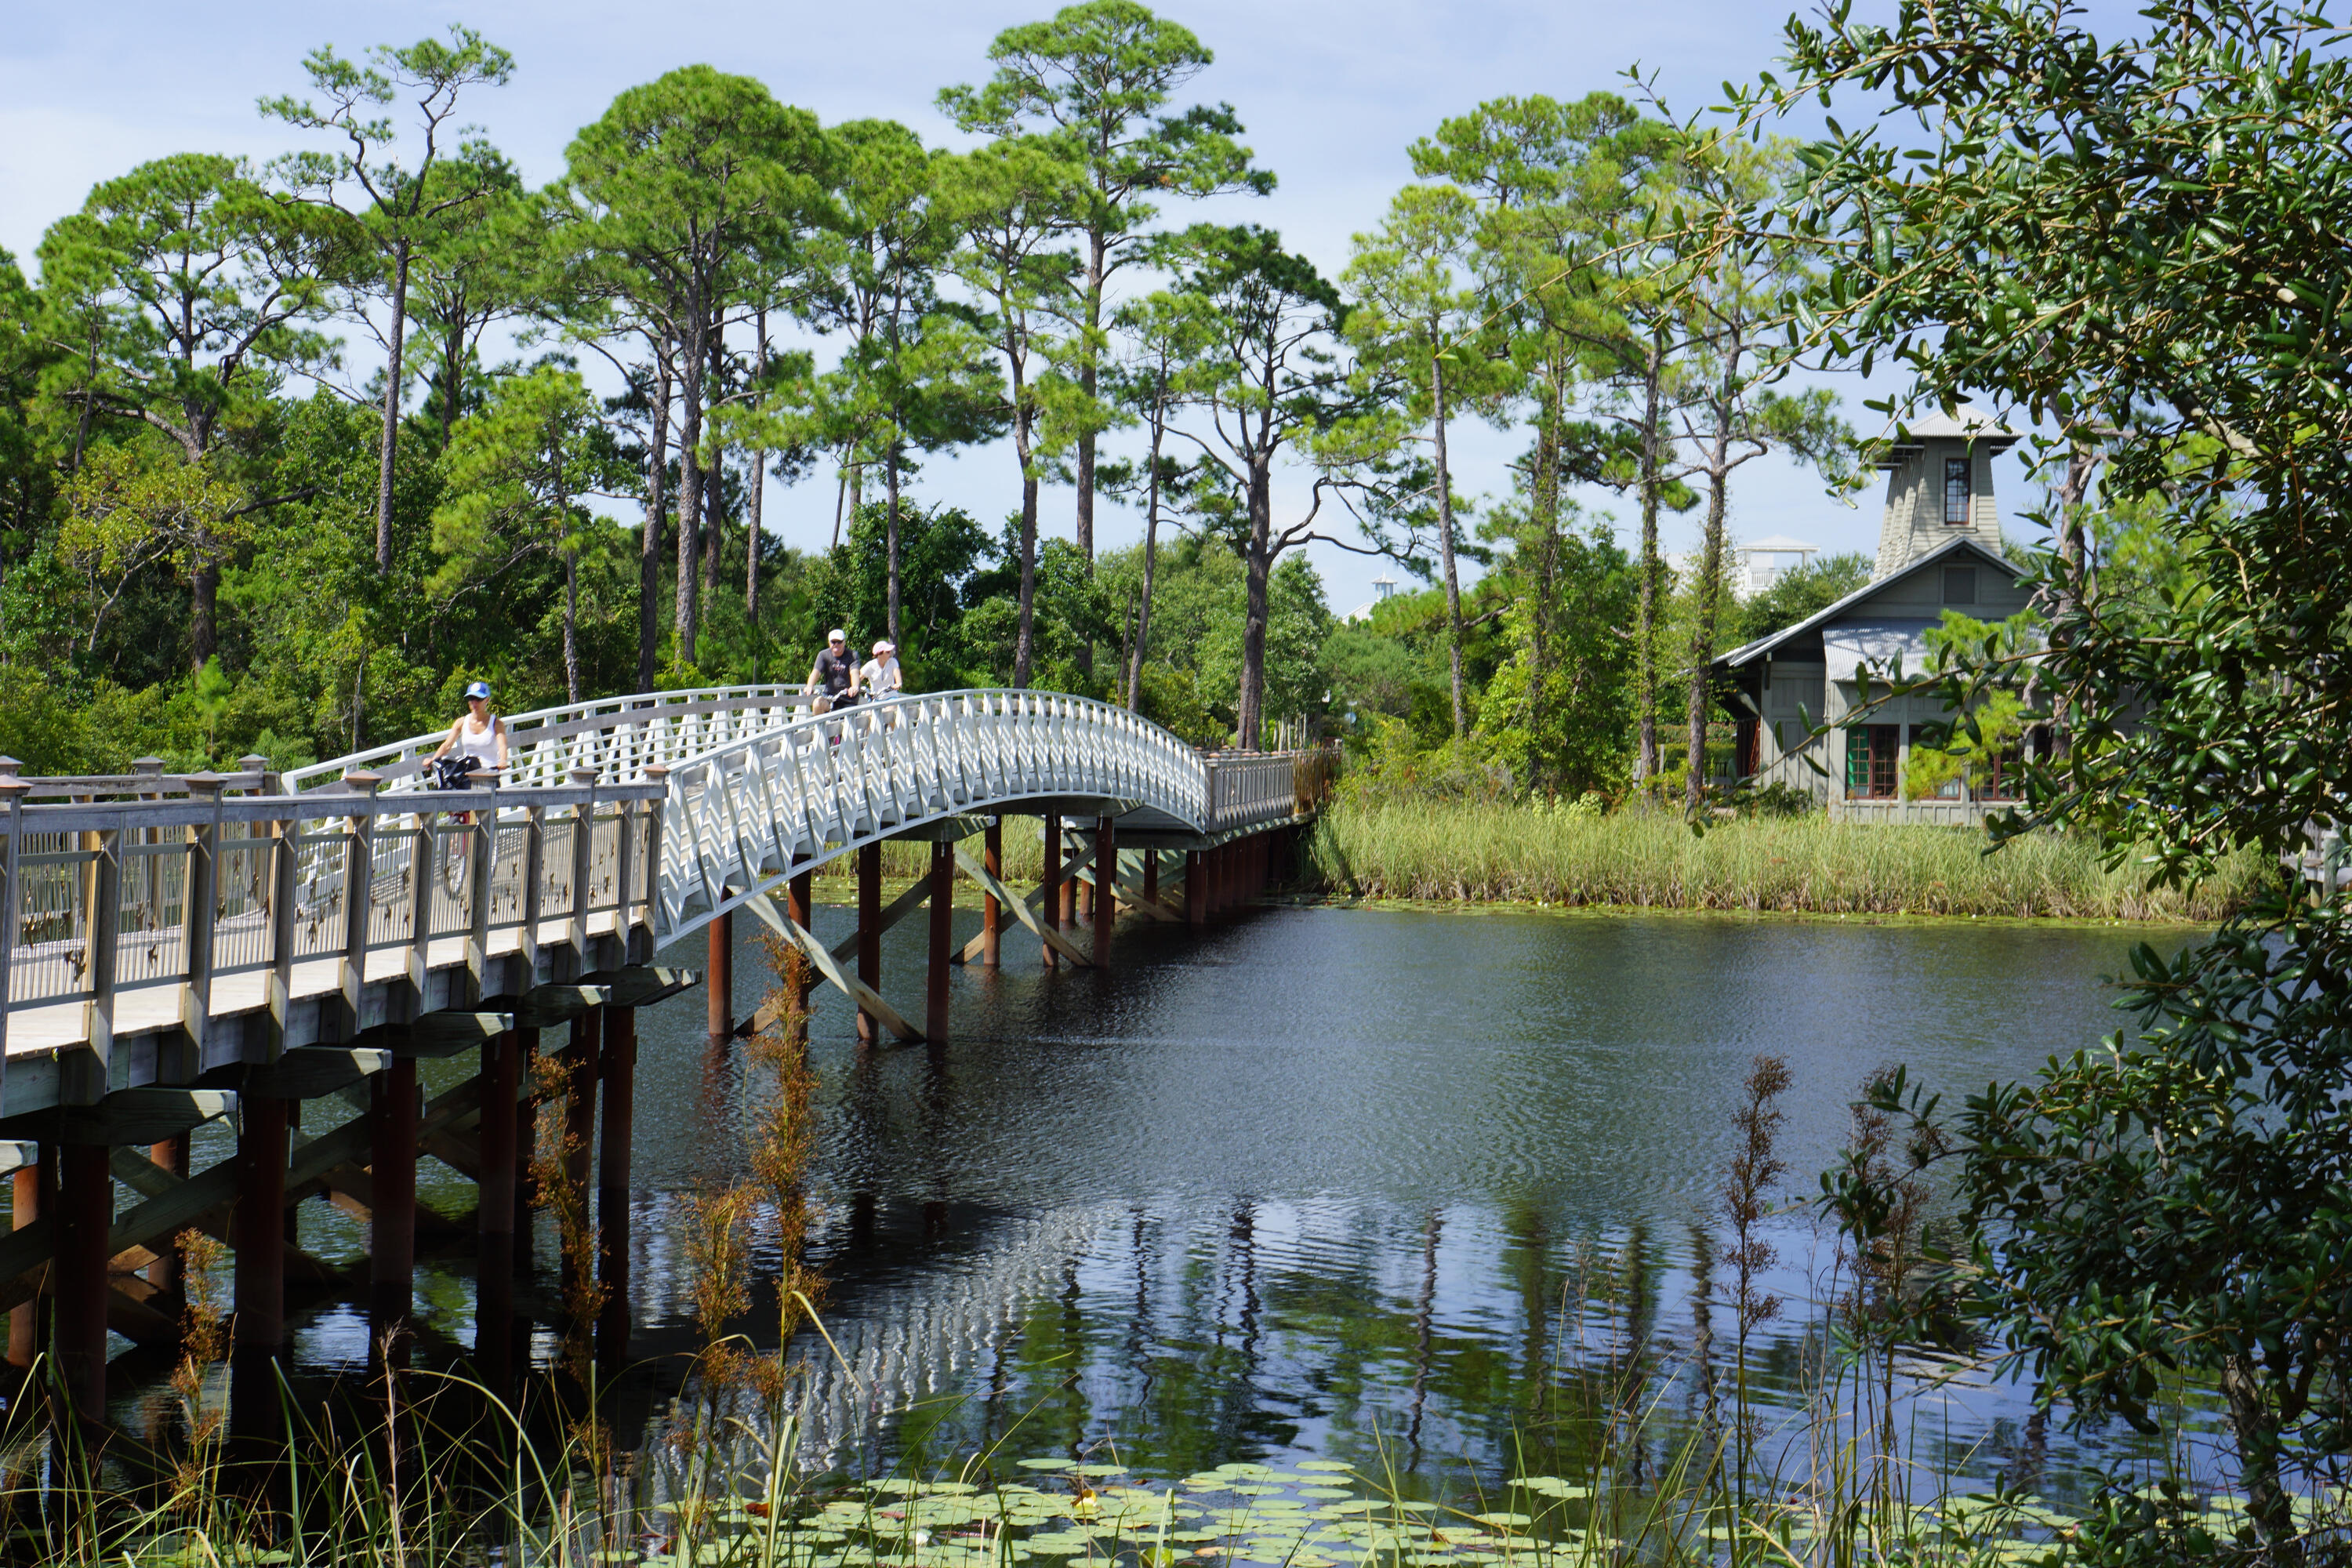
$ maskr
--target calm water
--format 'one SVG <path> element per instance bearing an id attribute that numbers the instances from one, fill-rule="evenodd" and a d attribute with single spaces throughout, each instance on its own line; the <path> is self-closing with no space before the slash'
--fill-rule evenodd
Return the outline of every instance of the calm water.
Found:
<path id="1" fill-rule="evenodd" d="M 1607 1370 L 1641 1387 L 1663 1449 L 1697 1401 L 1692 1237 L 1712 1215 L 1740 1080 L 1759 1051 L 1788 1058 L 1787 1192 L 1804 1196 L 1846 1135 L 1847 1106 L 1866 1073 L 1895 1060 L 1957 1096 L 2119 1027 L 2103 977 L 2123 971 L 2135 932 L 2101 929 L 1306 910 L 1266 909 L 1197 941 L 1174 927 L 1124 933 L 1117 973 L 1043 974 L 1031 942 L 1007 940 L 1005 970 L 958 973 L 951 1047 L 857 1049 L 847 1008 L 824 990 L 812 1028 L 823 1127 L 815 1257 L 830 1285 L 825 1321 L 845 1361 L 812 1347 L 811 1444 L 841 1468 L 953 1457 L 1001 1440 L 1008 1455 L 1115 1456 L 1167 1477 L 1233 1460 L 1394 1458 L 1432 1476 L 1465 1460 L 1493 1474 L 1515 1440 L 1565 1445 L 1562 1394 Z M 676 1242 L 680 1193 L 739 1171 L 741 1107 L 765 1089 L 706 1050 L 698 993 L 643 1015 L 635 1173 L 635 1352 L 653 1363 L 691 1348 Z M 1922 1455 L 1949 1474 L 2078 1494 L 2093 1469 L 2144 1458 L 2122 1428 L 2075 1437 L 2030 1427 L 2025 1390 L 1967 1379 L 1907 1399 L 1903 1416 Z M 1812 1305 L 1830 1242 L 1796 1218 L 1777 1226 L 1789 1316 L 1761 1335 L 1765 1383 L 1783 1394 L 1823 1337 Z M 466 1258 L 428 1259 L 420 1274 L 428 1353 L 469 1342 L 472 1287 Z M 319 1373 L 364 1364 L 364 1317 L 331 1305 L 299 1321 L 299 1355 Z M 919 996 L 920 920 L 886 939 L 885 993 Z M 305 1245 L 356 1257 L 361 1231 L 324 1204 L 307 1205 Z M 736 961 L 738 1016 L 754 1006 L 768 976 L 748 939 Z M 430 1164 L 422 1195 L 462 1214 L 471 1192 Z M 845 934 L 848 911 L 823 909 L 819 935 Z M 700 968 L 693 942 L 664 959 Z"/>

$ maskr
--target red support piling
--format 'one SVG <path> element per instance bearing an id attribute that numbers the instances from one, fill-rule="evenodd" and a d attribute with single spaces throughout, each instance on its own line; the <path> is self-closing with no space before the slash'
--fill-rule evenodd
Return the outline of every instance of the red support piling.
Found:
<path id="1" fill-rule="evenodd" d="M 87 1422 L 102 1422 L 105 1414 L 108 1289 L 108 1240 L 113 1219 L 113 1184 L 108 1147 L 68 1143 L 60 1150 L 61 1179 L 55 1249 L 57 1272 L 56 1337 L 59 1372 L 73 1409 Z"/>
<path id="2" fill-rule="evenodd" d="M 26 1229 L 55 1207 L 55 1181 L 58 1160 L 57 1145 L 44 1141 L 39 1146 L 37 1163 L 16 1169 L 12 1177 L 12 1229 Z M 47 1338 L 45 1319 L 49 1302 L 49 1282 L 45 1274 L 34 1296 L 10 1310 L 7 1363 L 21 1370 L 31 1367 Z"/>
<path id="3" fill-rule="evenodd" d="M 704 979 L 708 1013 L 708 1031 L 710 1042 L 717 1045 L 730 1038 L 733 1031 L 731 963 L 734 948 L 732 910 L 717 916 L 707 929 L 707 966 Z"/>
<path id="4" fill-rule="evenodd" d="M 235 1342 L 242 1349 L 275 1352 L 284 1340 L 284 1215 L 289 1119 L 288 1101 L 259 1096 L 242 1098 L 237 1151 L 237 1196 L 233 1211 Z"/>
<path id="5" fill-rule="evenodd" d="M 1143 899 L 1156 902 L 1159 897 L 1159 850 L 1155 848 L 1142 851 L 1141 891 Z"/>
<path id="6" fill-rule="evenodd" d="M 634 1127 L 634 1083 L 637 1049 L 634 1007 L 608 1005 L 598 1010 L 604 1014 L 602 1064 L 603 1122 L 598 1164 L 599 1278 L 604 1288 L 604 1303 L 597 1331 L 599 1355 L 607 1366 L 617 1366 L 625 1361 L 631 1318 L 629 1268 L 630 1244 L 630 1194 Z"/>
<path id="7" fill-rule="evenodd" d="M 862 984 L 878 994 L 881 982 L 881 847 L 879 842 L 864 846 L 857 851 L 857 976 Z M 877 1043 L 882 1029 L 878 1020 L 861 1007 L 857 1018 L 857 1037 L 861 1046 Z"/>
<path id="8" fill-rule="evenodd" d="M 519 1093 L 520 1043 L 515 1031 L 495 1036 L 482 1046 L 483 1110 L 480 1126 L 477 1220 L 487 1270 L 488 1250 L 499 1240 L 510 1251 L 516 1228 L 518 1124 L 515 1117 L 500 1110 L 515 1104 Z"/>
<path id="9" fill-rule="evenodd" d="M 535 1027 L 514 1030 L 514 1057 L 518 1085 L 518 1099 L 514 1109 L 512 1152 L 515 1234 L 527 1237 L 530 1232 L 530 1215 L 538 1196 L 533 1173 L 538 1146 L 538 1119 L 540 1094 L 536 1064 L 540 1055 L 541 1031 Z"/>
<path id="10" fill-rule="evenodd" d="M 158 1290 L 176 1293 L 182 1288 L 183 1253 L 176 1233 L 158 1245 L 155 1259 L 146 1268 L 147 1281 Z M 189 1138 L 184 1133 L 151 1145 L 150 1153 L 152 1163 L 175 1178 L 185 1180 L 189 1173 Z"/>
<path id="11" fill-rule="evenodd" d="M 1092 886 L 1093 963 L 1097 969 L 1107 970 L 1110 967 L 1112 941 L 1117 908 L 1115 889 L 1118 866 L 1114 819 L 1105 816 L 1097 821 L 1097 849 Z"/>
<path id="12" fill-rule="evenodd" d="M 955 866 L 952 845 L 941 840 L 932 843 L 929 872 L 927 984 L 924 1033 L 929 1043 L 935 1047 L 947 1045 L 950 1036 L 949 1001 L 950 961 L 952 954 L 952 904 Z"/>
<path id="13" fill-rule="evenodd" d="M 1000 901 L 992 892 L 984 892 L 982 900 L 982 963 L 986 968 L 994 969 L 1000 967 L 1003 910 Z M 992 879 L 1001 880 L 1003 874 L 1002 818 L 991 818 L 983 830 L 982 840 L 983 867 Z"/>
<path id="14" fill-rule="evenodd" d="M 1045 851 L 1040 914 L 1045 927 L 1057 931 L 1062 928 L 1062 891 L 1060 872 L 1062 847 L 1061 817 L 1056 814 L 1047 813 L 1043 819 L 1043 833 Z M 1043 943 L 1042 962 L 1045 970 L 1052 971 L 1060 967 L 1059 954 L 1051 943 Z"/>
<path id="15" fill-rule="evenodd" d="M 413 1306 L 415 1252 L 418 1100 L 417 1063 L 415 1058 L 395 1056 L 386 1068 L 372 1077 L 371 1232 L 370 1242 L 372 1321 L 378 1335 L 408 1321 Z"/>
<path id="16" fill-rule="evenodd" d="M 1188 849 L 1185 853 L 1185 873 L 1183 880 L 1184 913 L 1189 929 L 1197 933 L 1205 927 L 1208 911 L 1205 888 L 1207 856 L 1200 851 Z"/>

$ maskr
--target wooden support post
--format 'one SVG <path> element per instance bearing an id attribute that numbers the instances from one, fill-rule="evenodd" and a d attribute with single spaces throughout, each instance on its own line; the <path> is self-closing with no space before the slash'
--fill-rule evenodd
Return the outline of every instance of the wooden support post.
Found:
<path id="1" fill-rule="evenodd" d="M 371 1077 L 370 1258 L 372 1327 L 377 1335 L 406 1323 L 413 1308 L 415 1224 L 415 1174 L 418 1153 L 418 1081 L 415 1058 L 395 1057 L 385 1070 Z"/>
<path id="2" fill-rule="evenodd" d="M 236 1344 L 257 1351 L 276 1352 L 284 1339 L 285 1226 L 289 1129 L 288 1101 L 271 1097 L 250 1095 L 240 1098 L 236 1163 L 237 1191 L 231 1219 L 235 1260 L 234 1292 Z"/>
<path id="3" fill-rule="evenodd" d="M 515 1232 L 520 1237 L 530 1235 L 530 1211 L 538 1197 L 533 1172 L 538 1144 L 537 1133 L 540 1094 L 536 1064 L 540 1056 L 541 1030 L 535 1027 L 514 1030 L 515 1059 L 520 1095 L 513 1110 L 512 1157 Z"/>
<path id="4" fill-rule="evenodd" d="M 100 1144 L 65 1144 L 60 1151 L 61 1184 L 56 1235 L 57 1294 L 56 1342 L 59 1371 L 73 1410 L 88 1422 L 102 1422 L 105 1414 L 109 1239 L 114 1215 L 110 1149 Z"/>
<path id="5" fill-rule="evenodd" d="M 501 1109 L 516 1104 L 519 1088 L 520 1042 L 515 1030 L 494 1036 L 481 1047 L 482 1112 L 479 1133 L 477 1224 L 480 1247 L 479 1269 L 486 1278 L 492 1270 L 490 1254 L 499 1248 L 510 1269 L 516 1223 L 518 1121 L 512 1114 L 501 1114 Z"/>
<path id="6" fill-rule="evenodd" d="M 597 1329 L 599 1356 L 609 1368 L 625 1363 L 631 1319 L 629 1267 L 631 1160 L 634 1133 L 634 1077 L 637 1047 L 634 1007 L 607 1005 L 595 1010 L 603 1014 L 601 1066 L 603 1120 L 598 1164 L 599 1279 L 604 1289 L 604 1303 Z"/>
<path id="7" fill-rule="evenodd" d="M 1188 927 L 1196 933 L 1204 928 L 1208 913 L 1205 884 L 1207 856 L 1200 851 L 1188 849 L 1183 881 L 1184 911 Z"/>
<path id="8" fill-rule="evenodd" d="M 584 1200 L 594 1134 L 595 1094 L 601 1042 L 602 1009 L 592 1007 L 572 1020 L 565 1058 L 567 1070 L 562 1153 L 566 1184 Z"/>
<path id="9" fill-rule="evenodd" d="M 37 1163 L 18 1168 L 12 1176 L 12 1230 L 25 1230 L 54 1210 L 58 1145 L 45 1141 L 40 1144 Z M 29 1369 L 47 1340 L 45 1318 L 49 1301 L 49 1279 L 44 1276 L 41 1289 L 31 1298 L 10 1310 L 7 1363 L 20 1369 Z"/>
<path id="10" fill-rule="evenodd" d="M 1154 847 L 1141 851 L 1141 893 L 1145 900 L 1157 903 L 1159 897 L 1160 851 Z"/>
<path id="11" fill-rule="evenodd" d="M 949 1006 L 950 960 L 952 952 L 952 902 L 955 866 L 952 844 L 938 839 L 931 844 L 926 1006 L 924 1033 L 928 1041 L 935 1047 L 946 1045 L 949 1038 Z"/>
<path id="12" fill-rule="evenodd" d="M 1061 818 L 1058 814 L 1049 813 L 1043 817 L 1044 858 L 1041 918 L 1046 929 L 1058 931 L 1063 927 L 1061 876 L 1062 841 Z M 1059 968 L 1059 956 L 1054 945 L 1049 942 L 1042 944 L 1042 964 L 1049 972 Z"/>
<path id="13" fill-rule="evenodd" d="M 715 1047 L 723 1047 L 733 1036 L 731 963 L 734 947 L 732 911 L 717 916 L 707 928 L 707 962 L 704 981 L 707 996 L 709 1042 Z"/>
<path id="14" fill-rule="evenodd" d="M 176 1293 L 182 1288 L 183 1257 L 177 1235 L 163 1242 L 145 1271 L 147 1281 L 158 1290 Z M 184 1180 L 189 1173 L 189 1136 L 184 1132 L 152 1144 L 149 1156 L 154 1164 L 177 1178 Z"/>
<path id="15" fill-rule="evenodd" d="M 794 1045 L 805 1045 L 807 1038 L 807 1012 L 809 999 L 820 979 L 814 966 L 795 943 L 786 953 L 785 985 L 795 1005 L 796 1016 L 788 1031 Z M 790 921 L 804 930 L 808 929 L 813 912 L 813 873 L 803 872 L 788 879 L 784 910 Z"/>
<path id="16" fill-rule="evenodd" d="M 1097 819 L 1096 853 L 1090 886 L 1093 893 L 1093 963 L 1099 970 L 1108 969 L 1117 907 L 1115 889 L 1118 865 L 1114 819 L 1106 816 Z"/>
<path id="17" fill-rule="evenodd" d="M 862 847 L 857 852 L 857 918 L 858 923 L 857 979 L 868 989 L 878 993 L 880 985 L 881 848 L 877 842 Z M 862 1007 L 858 1012 L 857 1035 L 860 1044 L 873 1044 L 878 1039 L 881 1026 L 875 1016 Z"/>
<path id="18" fill-rule="evenodd" d="M 1003 908 L 993 890 L 982 894 L 982 962 L 986 968 L 994 969 L 1000 967 Z M 1003 875 L 1002 834 L 1002 817 L 992 817 L 983 830 L 983 863 L 990 878 L 1001 879 Z"/>

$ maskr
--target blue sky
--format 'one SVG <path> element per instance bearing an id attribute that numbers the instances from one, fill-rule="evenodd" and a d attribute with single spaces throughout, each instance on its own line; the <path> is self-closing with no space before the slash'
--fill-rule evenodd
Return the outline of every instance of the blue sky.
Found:
<path id="1" fill-rule="evenodd" d="M 328 41 L 350 55 L 375 42 L 406 42 L 462 19 L 514 53 L 520 68 L 509 88 L 478 96 L 469 112 L 535 183 L 559 174 L 565 142 L 619 90 L 677 66 L 703 61 L 762 79 L 781 100 L 811 109 L 827 122 L 873 114 L 899 118 L 932 141 L 952 139 L 930 104 L 939 86 L 985 78 L 987 43 L 1001 27 L 1049 14 L 1050 4 L 1014 0 L 833 6 L 706 4 L 299 5 L 241 0 L 211 11 L 149 4 L 27 4 L 16 5 L 0 45 L 0 244 L 27 260 L 46 224 L 79 205 L 91 184 L 154 156 L 192 149 L 269 156 L 288 146 L 284 132 L 254 114 L 257 96 L 302 89 L 300 56 Z M 1160 11 L 1194 29 L 1219 57 L 1191 95 L 1235 106 L 1259 162 L 1280 177 L 1276 195 L 1178 211 L 1266 223 L 1333 273 L 1410 172 L 1403 148 L 1445 117 L 1508 92 L 1572 96 L 1621 84 L 1619 72 L 1639 62 L 1678 109 L 1694 108 L 1772 62 L 1786 8 L 1729 0 L 1643 5 L 1578 0 L 1411 5 L 1392 0 L 1179 0 Z M 1775 458 L 1744 468 L 1734 492 L 1735 537 L 1791 534 L 1832 550 L 1875 548 L 1876 493 L 1852 506 L 1825 499 L 1816 479 Z M 919 492 L 1000 518 L 1017 499 L 1013 456 L 998 446 L 931 465 Z M 767 524 L 792 545 L 824 544 L 835 493 L 828 472 L 768 497 Z M 1455 441 L 1460 488 L 1471 495 L 1501 493 L 1519 437 L 1473 427 Z M 1366 600 L 1381 564 L 1320 547 L 1314 557 L 1339 610 Z M 1099 531 L 1113 545 L 1139 535 L 1140 521 L 1109 506 Z M 1044 502 L 1048 530 L 1067 533 L 1072 499 L 1064 489 Z M 2025 487 L 2013 458 L 2000 477 L 2003 513 L 2013 511 Z M 1876 427 L 1851 379 L 1836 382 L 1857 425 Z M 1598 495 L 1590 503 L 1629 523 L 1630 506 Z M 1667 548 L 1686 547 L 1690 526 L 1671 524 Z"/>

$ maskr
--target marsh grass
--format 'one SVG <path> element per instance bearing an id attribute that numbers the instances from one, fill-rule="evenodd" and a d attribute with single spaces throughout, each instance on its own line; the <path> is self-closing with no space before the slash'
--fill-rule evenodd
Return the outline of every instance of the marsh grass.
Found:
<path id="1" fill-rule="evenodd" d="M 1307 889 L 1332 895 L 1412 900 L 1795 913 L 2008 917 L 2217 922 L 2273 875 L 2253 855 L 2236 854 L 2190 892 L 2152 887 L 2137 866 L 2107 869 L 2095 844 L 2054 834 L 2034 834 L 1988 854 L 1982 835 L 1961 829 L 1851 825 L 1815 817 L 1727 820 L 1696 835 L 1678 816 L 1663 813 L 1581 814 L 1504 804 L 1424 801 L 1407 805 L 1340 804 L 1319 818 L 1303 850 L 1299 875 Z"/>

